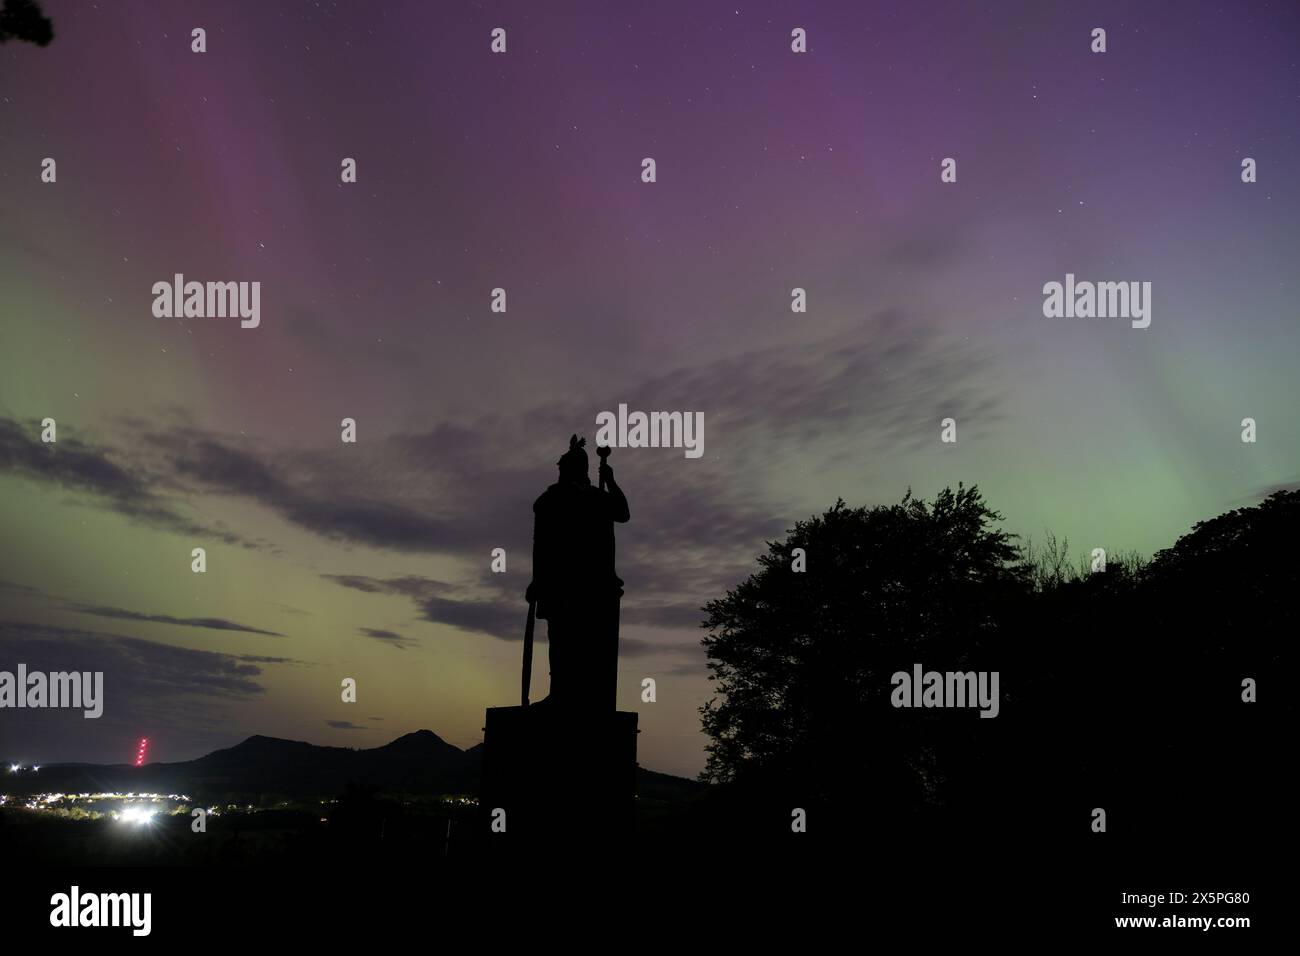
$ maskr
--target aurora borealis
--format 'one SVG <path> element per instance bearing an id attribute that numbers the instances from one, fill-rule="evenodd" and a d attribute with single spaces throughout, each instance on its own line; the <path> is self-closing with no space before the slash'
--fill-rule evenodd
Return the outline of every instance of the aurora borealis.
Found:
<path id="1" fill-rule="evenodd" d="M 155 761 L 184 760 L 257 734 L 368 748 L 423 727 L 464 748 L 480 741 L 484 707 L 516 701 L 533 500 L 549 483 L 571 432 L 594 438 L 597 414 L 620 407 L 702 412 L 708 439 L 698 460 L 671 448 L 617 448 L 611 460 L 632 509 L 617 538 L 624 598 L 619 706 L 641 713 L 640 764 L 690 776 L 704 765 L 697 707 L 709 697 L 697 608 L 746 576 L 765 541 L 837 499 L 871 505 L 975 482 L 1015 534 L 1068 538 L 1074 553 L 1158 550 L 1199 521 L 1300 482 L 1297 304 L 1300 10 L 1282 3 L 1000 4 L 997 16 L 963 3 L 656 3 L 619 11 L 604 3 L 401 3 L 45 3 L 54 43 L 0 45 L 0 646 L 4 666 L 105 671 L 105 716 L 33 711 L 0 715 L 0 758 L 128 763 L 143 736 Z M 1151 283 L 1151 323 L 1043 316 L 1043 285 L 1066 277 Z M 261 282 L 261 320 L 154 317 L 151 286 L 173 278 Z M 358 704 L 339 701 L 341 678 L 357 679 Z M 341 419 L 357 421 L 357 444 L 339 442 Z M 807 30 L 808 53 L 790 52 L 792 28 Z M 657 679 L 657 702 L 639 701 L 643 676 Z M 1089 51 L 1092 28 L 1108 30 L 1107 52 Z M 507 53 L 489 51 L 495 27 L 508 30 Z M 1242 158 L 1258 161 L 1258 182 L 1241 182 Z M 206 548 L 207 572 L 191 572 L 191 548 Z M 191 53 L 192 28 L 206 29 L 207 53 Z M 959 440 L 940 443 L 940 420 L 952 417 Z M 357 159 L 357 183 L 339 181 L 345 157 Z M 793 288 L 807 290 L 807 313 L 791 313 Z M 508 290 L 505 313 L 489 310 L 493 288 Z M 956 158 L 956 182 L 939 181 L 943 158 Z M 488 569 L 496 547 L 508 552 L 507 573 Z M 57 421 L 57 443 L 40 442 L 44 418 Z M 1257 442 L 1241 442 L 1242 419 L 1258 422 Z M 656 159 L 657 181 L 641 182 L 642 158 Z M 41 181 L 43 158 L 57 160 L 57 182 Z"/>

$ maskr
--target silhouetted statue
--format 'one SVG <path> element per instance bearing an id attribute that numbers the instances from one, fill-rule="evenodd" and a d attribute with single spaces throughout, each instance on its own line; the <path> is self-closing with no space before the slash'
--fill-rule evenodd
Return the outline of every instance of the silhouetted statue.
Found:
<path id="1" fill-rule="evenodd" d="M 575 710 L 614 710 L 616 693 L 619 601 L 623 583 L 615 571 L 614 524 L 629 521 L 628 503 L 606 460 L 608 449 L 600 448 L 599 488 L 591 486 L 584 440 L 573 435 L 566 453 L 558 460 L 559 478 L 534 502 L 533 580 L 525 593 L 530 605 L 536 601 L 536 615 L 549 623 L 551 694 L 538 705 Z"/>
<path id="2" fill-rule="evenodd" d="M 561 848 L 568 858 L 581 851 L 604 855 L 612 846 L 611 837 L 633 831 L 636 803 L 638 714 L 616 710 L 619 608 L 623 582 L 615 571 L 614 524 L 629 521 L 628 503 L 605 460 L 611 450 L 600 447 L 599 487 L 590 484 L 585 441 L 574 435 L 559 462 L 559 478 L 534 503 L 533 579 L 526 591 L 529 608 L 525 637 L 521 706 L 486 708 L 478 832 L 495 848 Z M 548 621 L 551 681 L 549 697 L 529 705 L 534 618 Z"/>

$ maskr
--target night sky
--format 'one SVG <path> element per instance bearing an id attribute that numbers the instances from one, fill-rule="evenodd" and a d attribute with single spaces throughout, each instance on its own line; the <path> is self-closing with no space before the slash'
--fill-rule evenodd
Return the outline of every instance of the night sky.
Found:
<path id="1" fill-rule="evenodd" d="M 618 447 L 610 458 L 633 514 L 617 531 L 624 597 L 619 707 L 641 713 L 640 764 L 692 776 L 705 761 L 697 709 L 709 695 L 698 607 L 748 575 L 764 542 L 836 501 L 873 505 L 976 482 L 1015 534 L 1068 537 L 1073 551 L 1156 551 L 1204 519 L 1300 481 L 1297 286 L 1300 8 L 1290 3 L 609 3 L 42 2 L 57 34 L 48 48 L 8 41 L 0 50 L 0 669 L 104 670 L 105 716 L 52 711 L 0 711 L 0 759 L 129 762 L 144 735 L 153 761 L 184 760 L 258 734 L 365 748 L 423 727 L 464 748 L 480 742 L 484 707 L 517 703 L 533 503 L 574 431 L 594 441 L 596 414 L 618 408 L 704 412 L 704 455 Z M 1151 328 L 1116 319 L 1045 319 L 1042 286 L 1072 273 L 1082 280 L 1152 282 Z M 261 281 L 261 326 L 220 318 L 154 318 L 151 286 L 178 273 L 197 281 Z M 545 643 L 539 646 L 533 696 L 546 693 Z M 658 702 L 640 702 L 640 678 L 657 679 Z M 191 573 L 191 548 L 207 548 L 207 573 Z M 342 678 L 358 680 L 358 703 L 340 701 Z M 342 418 L 357 420 L 357 444 L 340 442 Z M 1107 53 L 1090 52 L 1092 28 L 1107 29 Z M 790 52 L 793 28 L 806 29 L 809 53 Z M 358 182 L 340 182 L 342 158 L 356 158 Z M 507 549 L 508 573 L 488 570 L 495 547 Z M 207 53 L 191 53 L 192 28 L 207 29 Z M 808 312 L 791 312 L 792 288 L 807 289 Z M 57 444 L 40 442 L 43 418 L 57 420 Z M 1241 182 L 1242 158 L 1258 161 L 1258 182 Z M 489 51 L 494 27 L 507 30 L 507 53 Z M 957 182 L 939 181 L 943 158 L 957 159 Z M 939 442 L 945 417 L 957 420 L 958 442 Z M 1258 421 L 1258 442 L 1240 441 L 1244 417 Z M 57 183 L 40 181 L 44 157 L 57 160 Z M 657 182 L 641 182 L 642 158 L 656 159 Z M 507 290 L 507 313 L 490 311 L 495 287 Z"/>

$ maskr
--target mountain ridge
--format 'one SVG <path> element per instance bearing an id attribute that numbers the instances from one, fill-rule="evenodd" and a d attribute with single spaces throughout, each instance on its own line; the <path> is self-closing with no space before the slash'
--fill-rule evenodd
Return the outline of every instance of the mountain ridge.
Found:
<path id="1" fill-rule="evenodd" d="M 350 748 L 255 734 L 233 745 L 187 761 L 150 763 L 140 768 L 130 764 L 67 763 L 42 765 L 41 770 L 0 778 L 0 791 L 13 795 L 46 792 L 165 792 L 207 797 L 250 794 L 292 797 L 332 797 L 354 784 L 407 794 L 477 794 L 483 749 L 482 742 L 462 750 L 426 728 L 398 736 L 387 743 L 367 748 Z M 638 789 L 653 793 L 656 799 L 684 798 L 706 786 L 695 781 L 637 767 Z"/>

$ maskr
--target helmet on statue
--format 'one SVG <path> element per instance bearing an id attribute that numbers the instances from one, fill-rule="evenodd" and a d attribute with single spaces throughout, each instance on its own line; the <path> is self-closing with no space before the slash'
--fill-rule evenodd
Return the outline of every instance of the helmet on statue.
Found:
<path id="1" fill-rule="evenodd" d="M 568 449 L 557 462 L 561 478 L 565 480 L 591 482 L 588 476 L 589 462 L 585 447 L 585 438 L 579 438 L 576 434 L 571 436 Z"/>

